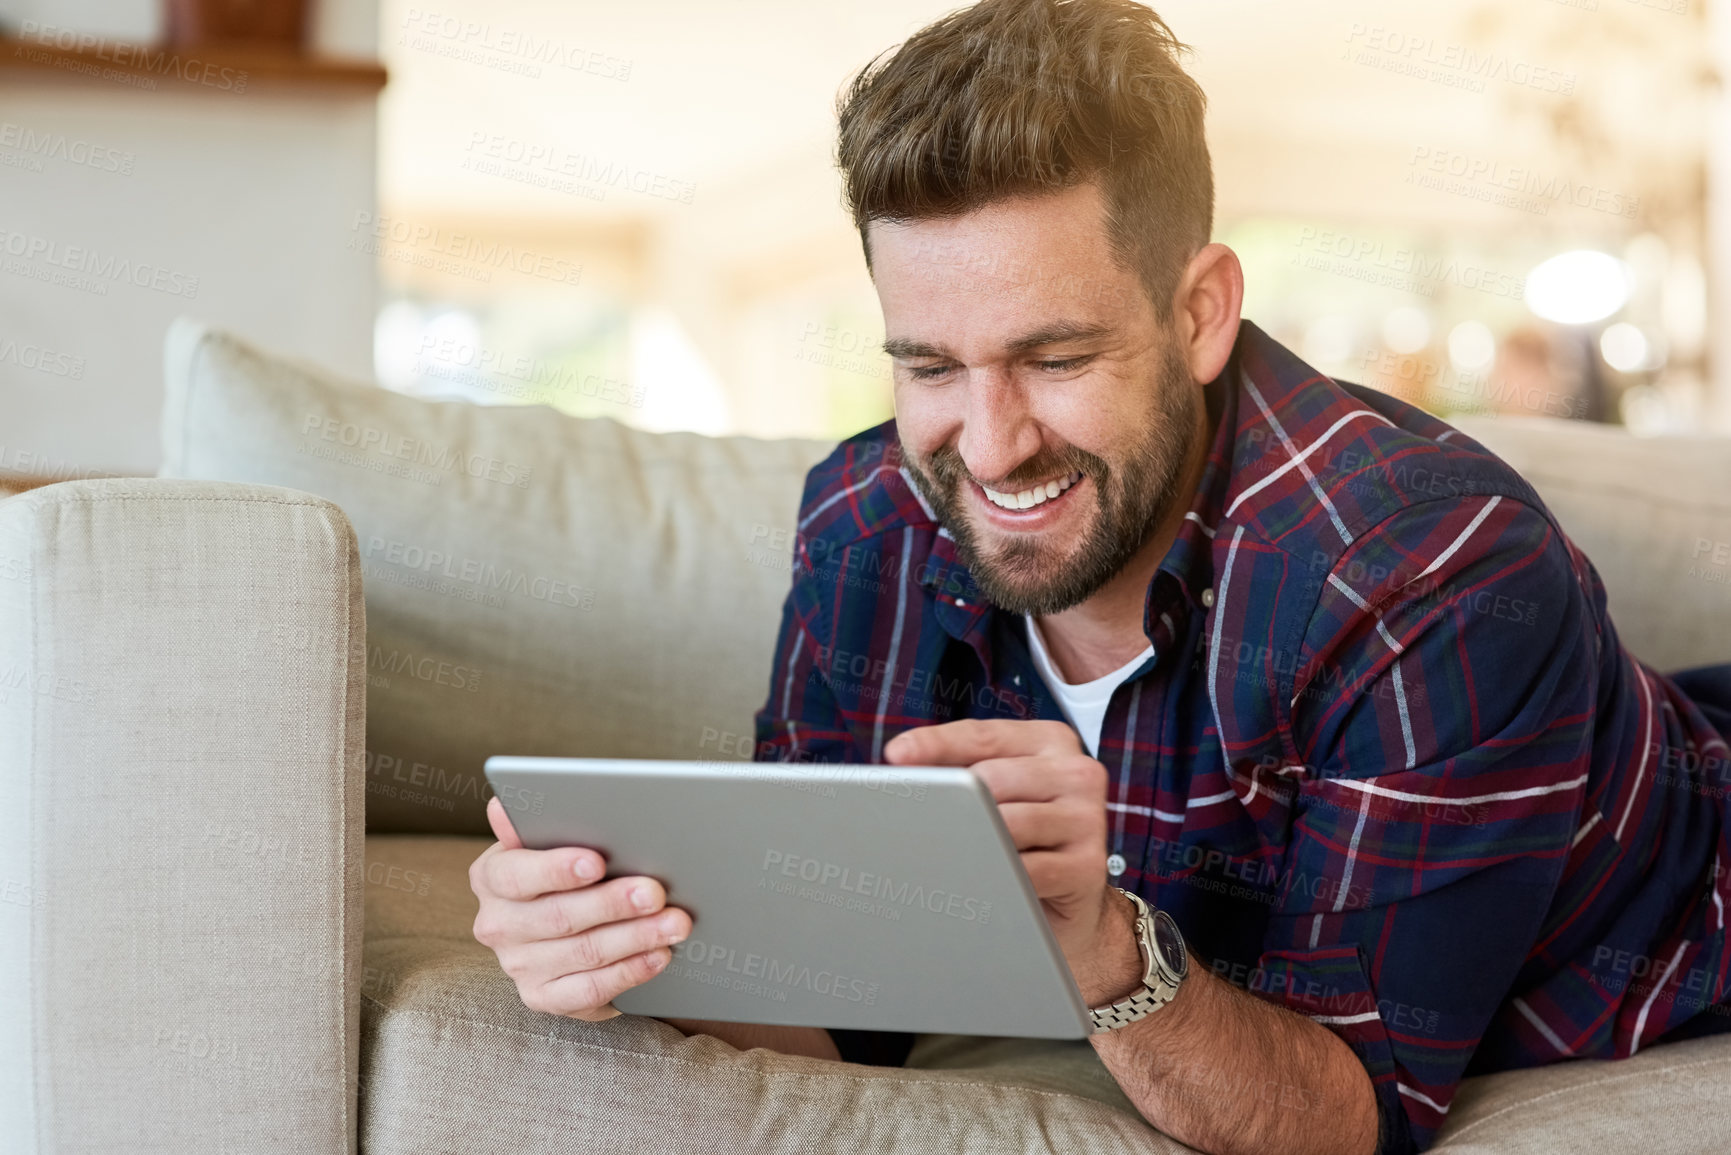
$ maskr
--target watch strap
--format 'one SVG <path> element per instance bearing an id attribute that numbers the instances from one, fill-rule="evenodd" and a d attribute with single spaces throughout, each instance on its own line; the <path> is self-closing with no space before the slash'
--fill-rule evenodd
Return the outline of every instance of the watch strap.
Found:
<path id="1" fill-rule="evenodd" d="M 1144 975 L 1141 988 L 1125 999 L 1089 1011 L 1094 1034 L 1110 1032 L 1146 1017 L 1170 1002 L 1177 993 L 1177 985 L 1162 980 L 1159 976 L 1160 968 L 1156 965 L 1152 925 L 1153 913 L 1141 897 L 1123 888 L 1116 888 L 1136 905 L 1137 915 L 1134 930 L 1144 965 Z"/>
<path id="2" fill-rule="evenodd" d="M 1159 992 L 1146 986 L 1127 999 L 1090 1011 L 1094 1034 L 1108 1033 L 1139 1020 L 1159 1009 L 1172 999 L 1176 992 L 1172 987 Z"/>

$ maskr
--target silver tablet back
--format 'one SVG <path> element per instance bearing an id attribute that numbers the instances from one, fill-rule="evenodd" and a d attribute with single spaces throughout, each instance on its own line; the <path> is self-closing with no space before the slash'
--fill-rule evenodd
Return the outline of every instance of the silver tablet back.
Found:
<path id="1" fill-rule="evenodd" d="M 661 880 L 673 904 L 691 911 L 695 927 L 665 972 L 614 1001 L 622 1011 L 657 1017 L 972 1035 L 1078 1038 L 1089 1033 L 1087 1012 L 987 788 L 966 769 L 822 764 L 676 762 L 495 756 L 485 770 L 525 845 L 537 849 L 583 844 L 606 854 L 609 875 L 644 874 Z"/>

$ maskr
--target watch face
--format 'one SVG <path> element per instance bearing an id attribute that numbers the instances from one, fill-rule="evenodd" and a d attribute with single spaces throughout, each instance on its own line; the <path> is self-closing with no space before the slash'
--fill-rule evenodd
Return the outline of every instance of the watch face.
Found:
<path id="1" fill-rule="evenodd" d="M 1156 911 L 1153 920 L 1153 938 L 1155 947 L 1164 966 L 1180 979 L 1187 973 L 1188 958 L 1182 937 L 1173 919 L 1165 911 Z"/>

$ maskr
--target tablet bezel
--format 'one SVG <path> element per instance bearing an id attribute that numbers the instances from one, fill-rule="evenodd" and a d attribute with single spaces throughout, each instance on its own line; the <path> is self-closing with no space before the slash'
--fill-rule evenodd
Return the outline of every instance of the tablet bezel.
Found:
<path id="1" fill-rule="evenodd" d="M 1012 1037 L 1083 1038 L 1092 1030 L 1087 1010 L 988 787 L 965 767 L 539 757 L 497 755 L 486 760 L 485 773 L 526 848 L 589 845 L 608 857 L 608 875 L 647 873 L 663 882 L 671 904 L 692 909 L 695 927 L 666 972 L 613 1000 L 619 1010 L 656 1017 Z M 823 882 L 799 880 L 799 903 L 765 896 L 764 875 L 788 866 L 770 850 L 754 878 L 734 848 L 850 846 L 853 859 L 882 862 L 904 828 L 925 833 L 892 864 L 908 879 L 966 878 L 972 907 L 952 887 L 941 909 L 930 904 L 941 887 L 916 886 L 919 905 L 906 905 L 907 884 L 885 890 L 890 875 L 859 870 L 852 891 L 862 882 L 903 900 L 902 906 L 846 897 L 851 913 L 873 909 L 871 918 L 841 917 L 828 862 Z M 759 955 L 728 945 L 724 971 L 713 962 L 730 921 L 761 928 L 747 939 L 768 944 Z M 786 978 L 800 972 L 793 956 L 827 960 L 817 980 Z M 845 981 L 847 997 L 810 998 L 813 988 Z M 871 959 L 870 982 L 844 970 L 849 958 Z M 852 997 L 862 990 L 895 993 L 863 1004 Z M 965 917 L 983 904 L 998 923 Z M 723 810 L 730 810 L 724 834 L 710 829 Z M 716 878 L 714 859 L 726 859 L 729 880 Z M 883 826 L 880 841 L 861 822 Z M 780 975 L 781 986 L 755 980 Z"/>

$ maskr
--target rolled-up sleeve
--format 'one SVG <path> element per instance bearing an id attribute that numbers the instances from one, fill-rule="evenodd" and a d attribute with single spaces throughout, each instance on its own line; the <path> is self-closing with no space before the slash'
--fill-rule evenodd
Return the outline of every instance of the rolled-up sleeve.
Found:
<path id="1" fill-rule="evenodd" d="M 1508 497 L 1475 497 L 1416 505 L 1359 537 L 1327 574 L 1299 656 L 1291 708 L 1293 811 L 1283 887 L 1264 939 L 1259 993 L 1323 1024 L 1353 1048 L 1371 1077 L 1382 1117 L 1385 1152 L 1421 1152 L 1435 1140 L 1472 1053 L 1538 940 L 1586 801 L 1595 659 L 1593 623 L 1566 543 L 1537 510 Z"/>

